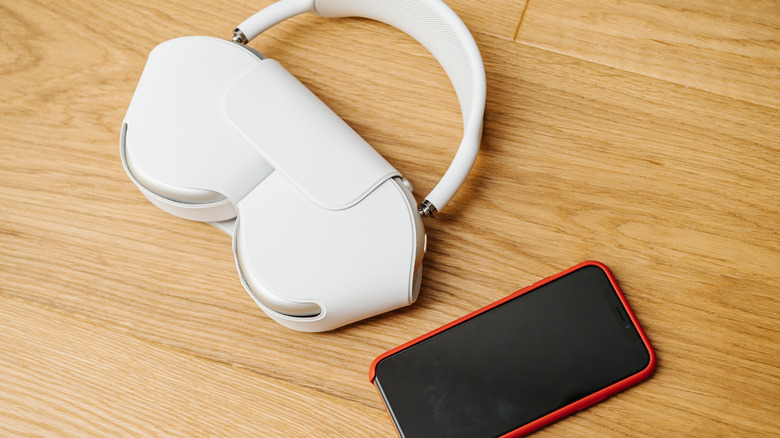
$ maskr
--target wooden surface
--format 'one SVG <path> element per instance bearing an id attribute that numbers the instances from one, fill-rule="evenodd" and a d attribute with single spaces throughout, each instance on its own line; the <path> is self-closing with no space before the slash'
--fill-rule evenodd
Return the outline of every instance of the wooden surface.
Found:
<path id="1" fill-rule="evenodd" d="M 580 261 L 596 258 L 611 267 L 658 352 L 660 366 L 651 380 L 537 433 L 541 436 L 751 437 L 780 435 L 780 207 L 780 3 L 776 1 L 554 0 L 451 1 L 481 46 L 487 72 L 488 96 L 482 151 L 467 182 L 444 214 L 426 222 L 429 240 L 422 291 L 417 304 L 328 333 L 300 334 L 276 325 L 255 306 L 238 281 L 228 236 L 210 226 L 177 219 L 151 205 L 125 175 L 117 153 L 120 124 L 150 49 L 164 40 L 193 33 L 227 38 L 235 25 L 269 1 L 21 1 L 0 4 L 0 436 L 350 436 L 394 436 L 394 429 L 366 374 L 373 358 L 388 349 Z M 455 152 L 461 129 L 454 91 L 433 58 L 410 38 L 386 26 L 360 19 L 329 20 L 307 14 L 284 23 L 253 41 L 252 46 L 284 64 L 370 142 L 415 185 L 417 196 L 429 192 Z"/>

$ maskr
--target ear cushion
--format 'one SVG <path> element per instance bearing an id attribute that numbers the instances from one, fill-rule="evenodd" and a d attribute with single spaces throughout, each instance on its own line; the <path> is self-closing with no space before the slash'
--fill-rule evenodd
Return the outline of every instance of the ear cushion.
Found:
<path id="1" fill-rule="evenodd" d="M 253 145 L 247 143 L 228 124 L 222 114 L 222 100 L 227 89 L 239 78 L 263 61 L 262 56 L 246 47 L 226 41 L 207 37 L 187 37 L 169 41 L 159 45 L 151 52 L 124 121 L 125 129 L 122 140 L 122 153 L 128 173 L 150 199 L 165 210 L 188 219 L 208 221 L 226 220 L 235 216 L 234 205 L 273 170 Z"/>
<path id="2" fill-rule="evenodd" d="M 234 249 L 241 278 L 250 295 L 269 316 L 285 326 L 302 331 L 317 331 L 328 330 L 409 304 L 414 301 L 419 284 L 417 273 L 422 262 L 424 241 L 424 229 L 411 194 L 396 178 L 388 179 L 354 206 L 343 210 L 328 210 L 314 205 L 279 172 L 274 172 L 237 205 L 239 213 L 234 238 Z M 320 312 L 312 317 L 311 308 Z M 293 314 L 300 309 L 301 317 Z"/>

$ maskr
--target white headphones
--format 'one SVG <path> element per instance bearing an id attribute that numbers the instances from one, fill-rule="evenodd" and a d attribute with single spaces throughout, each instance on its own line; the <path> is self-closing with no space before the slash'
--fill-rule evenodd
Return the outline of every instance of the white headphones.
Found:
<path id="1" fill-rule="evenodd" d="M 421 216 L 433 216 L 448 203 L 465 179 L 477 156 L 481 134 L 486 92 L 484 67 L 475 41 L 458 16 L 440 0 L 282 0 L 258 12 L 236 28 L 232 42 L 208 37 L 185 37 L 161 43 L 150 54 L 123 123 L 120 144 L 122 161 L 130 178 L 151 202 L 168 212 L 186 219 L 209 222 L 232 235 L 237 267 L 243 285 L 261 309 L 280 324 L 301 331 L 325 331 L 415 302 L 419 290 L 426 239 Z M 306 11 L 329 17 L 357 16 L 378 20 L 404 31 L 425 46 L 441 64 L 454 85 L 463 116 L 464 134 L 459 148 L 446 174 L 418 208 L 409 182 L 329 108 L 279 64 L 244 44 L 275 24 Z"/>

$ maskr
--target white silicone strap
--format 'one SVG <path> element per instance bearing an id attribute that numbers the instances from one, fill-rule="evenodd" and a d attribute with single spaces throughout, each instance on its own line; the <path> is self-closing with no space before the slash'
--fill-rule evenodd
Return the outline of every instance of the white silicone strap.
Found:
<path id="1" fill-rule="evenodd" d="M 260 11 L 239 25 L 235 32 L 243 34 L 247 42 L 269 28 L 291 17 L 306 12 L 313 12 L 326 17 L 343 17 L 354 16 L 372 19 L 388 24 L 406 33 L 425 46 L 441 65 L 452 82 L 460 104 L 463 119 L 464 135 L 459 148 L 448 170 L 423 203 L 423 213 L 430 216 L 445 206 L 463 183 L 475 160 L 478 152 L 481 135 L 486 93 L 485 73 L 481 55 L 471 34 L 455 12 L 440 0 L 281 0 Z"/>

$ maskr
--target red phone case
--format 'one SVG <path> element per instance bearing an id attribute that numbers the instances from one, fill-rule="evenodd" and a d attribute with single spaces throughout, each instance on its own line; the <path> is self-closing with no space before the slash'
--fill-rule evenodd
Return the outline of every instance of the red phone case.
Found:
<path id="1" fill-rule="evenodd" d="M 376 366 L 380 361 L 409 347 L 494 308 L 510 300 L 544 285 L 585 266 L 597 266 L 605 272 L 649 353 L 650 359 L 647 366 L 641 371 L 637 373 L 531 422 L 501 436 L 501 438 L 513 438 L 523 436 L 594 404 L 608 397 L 626 389 L 646 379 L 653 373 L 657 363 L 656 355 L 648 339 L 610 270 L 602 263 L 595 261 L 587 261 L 578 264 L 562 272 L 546 278 L 513 293 L 508 296 L 434 330 L 384 353 L 375 359 L 370 366 L 369 379 L 373 384 L 376 373 Z"/>

